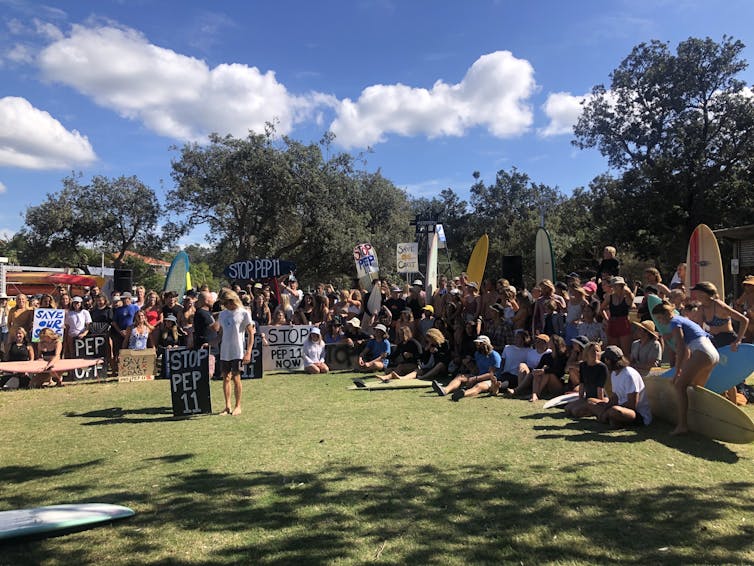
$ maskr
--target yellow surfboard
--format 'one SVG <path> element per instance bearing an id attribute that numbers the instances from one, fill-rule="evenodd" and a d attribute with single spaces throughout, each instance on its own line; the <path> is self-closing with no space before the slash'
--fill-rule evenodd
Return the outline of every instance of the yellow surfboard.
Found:
<path id="1" fill-rule="evenodd" d="M 687 269 L 685 283 L 687 291 L 700 281 L 709 281 L 715 285 L 720 295 L 724 297 L 724 277 L 720 251 L 716 237 L 710 228 L 704 224 L 700 224 L 695 229 L 690 238 L 687 253 Z"/>
<path id="2" fill-rule="evenodd" d="M 702 387 L 694 386 L 687 389 L 689 401 L 688 422 L 690 430 L 712 439 L 738 444 L 754 443 L 754 421 L 743 411 L 725 398 Z M 677 423 L 678 399 L 671 379 L 651 374 L 644 378 L 647 396 L 654 417 L 672 424 Z"/>
<path id="3" fill-rule="evenodd" d="M 489 248 L 489 237 L 485 233 L 477 242 L 471 255 L 469 261 L 466 271 L 468 281 L 476 282 L 481 289 Z"/>

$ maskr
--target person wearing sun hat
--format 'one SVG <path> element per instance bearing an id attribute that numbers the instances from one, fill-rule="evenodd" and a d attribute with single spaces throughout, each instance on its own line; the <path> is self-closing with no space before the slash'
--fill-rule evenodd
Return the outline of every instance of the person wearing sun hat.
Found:
<path id="1" fill-rule="evenodd" d="M 356 370 L 366 372 L 383 371 L 387 365 L 387 361 L 390 355 L 391 350 L 391 346 L 387 338 L 387 328 L 382 324 L 377 323 L 373 328 L 374 332 L 374 338 L 368 341 L 358 357 Z"/>
<path id="2" fill-rule="evenodd" d="M 316 326 L 312 326 L 308 335 L 302 347 L 302 357 L 305 372 L 309 374 L 325 374 L 329 372 L 329 368 L 325 362 L 325 345 L 321 335 L 320 329 Z"/>
<path id="3" fill-rule="evenodd" d="M 618 346 L 624 351 L 629 351 L 631 346 L 632 330 L 628 315 L 633 306 L 634 296 L 627 286 L 624 277 L 616 276 L 611 278 L 608 288 L 600 309 L 609 313 L 609 318 L 606 332 L 608 344 Z"/>
<path id="4" fill-rule="evenodd" d="M 637 339 L 632 342 L 630 354 L 629 358 L 631 367 L 637 370 L 642 377 L 646 377 L 652 368 L 659 366 L 662 356 L 662 347 L 653 321 L 649 320 L 638 322 L 631 322 L 635 329 L 635 335 Z"/>
<path id="5" fill-rule="evenodd" d="M 496 373 L 500 369 L 502 360 L 500 354 L 493 349 L 492 344 L 488 336 L 480 335 L 473 340 L 476 347 L 475 357 L 476 369 L 475 375 L 458 375 L 448 385 L 443 387 L 437 380 L 432 382 L 433 389 L 439 396 L 451 395 L 451 400 L 457 401 L 465 397 L 475 397 L 488 391 L 496 395 L 499 387 L 496 378 Z"/>

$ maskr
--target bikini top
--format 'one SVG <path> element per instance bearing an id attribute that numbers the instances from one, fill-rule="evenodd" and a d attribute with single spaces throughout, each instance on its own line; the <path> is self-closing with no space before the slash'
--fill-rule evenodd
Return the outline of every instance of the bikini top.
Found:
<path id="1" fill-rule="evenodd" d="M 716 315 L 716 303 L 713 307 L 713 315 L 710 320 L 706 320 L 706 315 L 704 321 L 710 328 L 716 327 L 727 326 L 731 321 L 731 317 L 729 316 L 725 318 L 721 318 Z"/>

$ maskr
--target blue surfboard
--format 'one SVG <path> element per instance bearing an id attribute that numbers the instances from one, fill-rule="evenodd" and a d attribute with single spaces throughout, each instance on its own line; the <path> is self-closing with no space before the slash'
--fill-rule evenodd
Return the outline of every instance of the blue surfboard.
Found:
<path id="1" fill-rule="evenodd" d="M 27 509 L 14 510 L 0 512 L 0 542 L 16 539 L 27 538 L 40 538 L 59 535 L 86 529 L 99 525 L 130 517 L 135 514 L 133 510 L 123 506 L 100 503 L 57 505 Z"/>
<path id="2" fill-rule="evenodd" d="M 754 344 L 741 344 L 736 352 L 733 352 L 729 345 L 719 349 L 720 361 L 713 370 L 707 382 L 703 387 L 714 392 L 720 394 L 746 380 L 751 373 L 754 372 Z M 665 372 L 661 376 L 665 378 L 672 378 L 675 372 L 675 368 L 671 368 Z"/>

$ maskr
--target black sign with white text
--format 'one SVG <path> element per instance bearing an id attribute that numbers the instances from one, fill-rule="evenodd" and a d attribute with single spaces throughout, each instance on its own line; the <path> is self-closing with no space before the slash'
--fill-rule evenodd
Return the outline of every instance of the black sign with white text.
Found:
<path id="1" fill-rule="evenodd" d="M 209 364 L 209 351 L 205 349 L 193 350 L 181 348 L 172 348 L 165 351 L 167 360 L 166 364 L 169 369 L 173 414 L 177 417 L 211 413 Z"/>
<path id="2" fill-rule="evenodd" d="M 69 373 L 69 378 L 72 377 L 76 380 L 105 379 L 107 376 L 107 362 L 109 345 L 108 338 L 104 336 L 95 335 L 74 339 L 74 358 L 95 359 L 102 358 L 105 363 L 90 367 L 77 369 Z"/>

